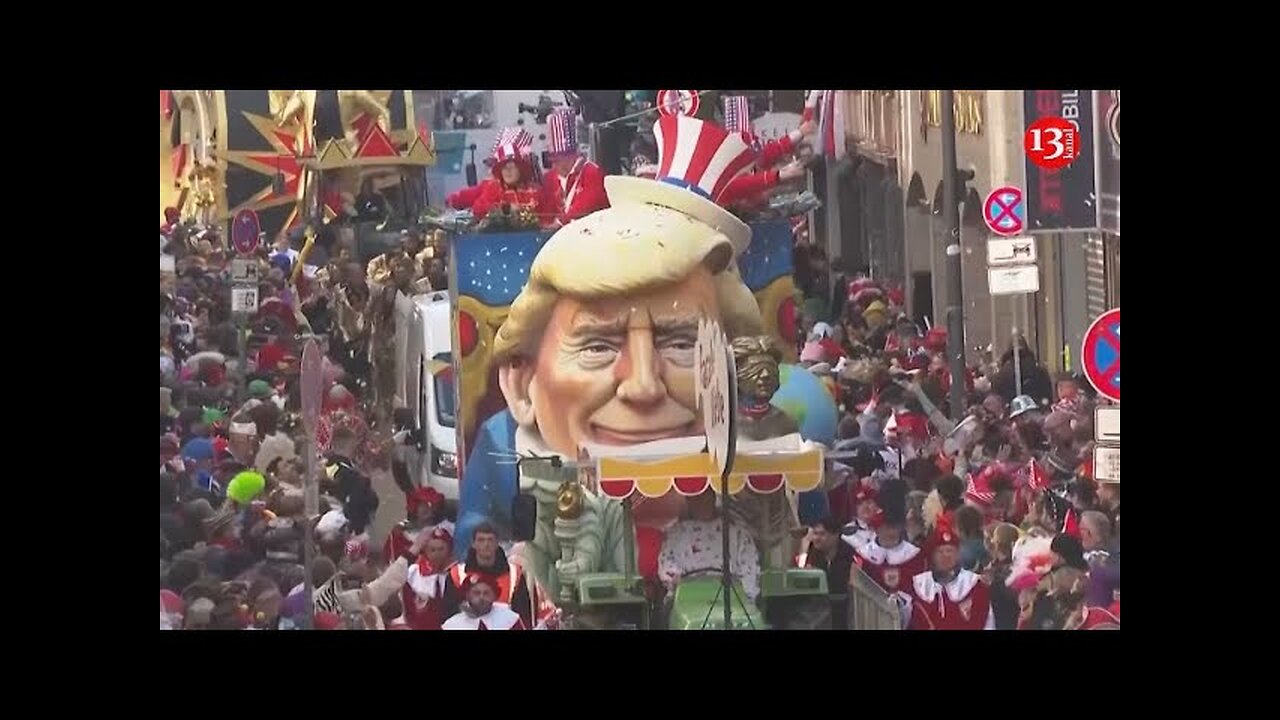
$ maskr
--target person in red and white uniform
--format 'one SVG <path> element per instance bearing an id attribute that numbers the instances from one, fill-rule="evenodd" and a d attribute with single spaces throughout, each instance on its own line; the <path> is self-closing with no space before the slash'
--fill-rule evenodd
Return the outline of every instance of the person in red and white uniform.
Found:
<path id="1" fill-rule="evenodd" d="M 532 211 L 538 218 L 540 224 L 545 227 L 552 225 L 556 220 L 558 214 L 555 209 L 553 200 L 547 196 L 544 188 L 536 179 L 535 160 L 531 150 L 532 138 L 526 131 L 520 130 L 500 139 L 500 143 L 493 153 L 493 183 L 487 183 L 472 207 L 473 216 L 481 220 L 493 210 L 509 206 L 513 213 L 520 209 Z"/>
<path id="2" fill-rule="evenodd" d="M 744 139 L 756 152 L 752 171 L 737 176 L 730 182 L 720 201 L 725 206 L 737 205 L 754 208 L 760 206 L 768 191 L 780 183 L 804 178 L 807 171 L 801 162 L 793 162 L 781 168 L 773 169 L 782 159 L 794 153 L 802 139 L 816 131 L 816 125 L 810 120 L 804 121 L 799 128 L 791 131 L 780 139 L 764 142 L 752 132 L 747 98 L 743 96 L 726 96 L 724 129 L 742 134 Z"/>
<path id="3" fill-rule="evenodd" d="M 464 562 L 454 563 L 449 569 L 445 584 L 443 609 L 446 617 L 456 613 L 466 596 L 462 588 L 467 576 L 478 574 L 488 577 L 495 591 L 497 601 L 508 605 L 524 618 L 526 627 L 532 627 L 534 612 L 533 602 L 520 565 L 508 561 L 505 553 L 499 545 L 496 528 L 488 523 L 482 523 L 474 529 L 472 545 Z"/>
<path id="4" fill-rule="evenodd" d="M 445 504 L 445 497 L 432 487 L 419 487 L 406 494 L 406 506 L 408 519 L 391 530 L 385 543 L 383 556 L 387 558 L 399 557 L 408 550 L 420 533 L 425 532 L 429 534 L 437 528 L 445 530 L 451 538 L 454 531 L 454 523 L 439 516 Z"/>
<path id="5" fill-rule="evenodd" d="M 988 587 L 977 574 L 960 567 L 959 537 L 946 522 L 939 522 L 928 542 L 932 568 L 915 576 L 912 580 L 909 630 L 968 630 L 995 629 L 994 615 L 991 611 Z"/>
<path id="6" fill-rule="evenodd" d="M 403 594 L 404 614 L 408 625 L 415 630 L 439 630 L 447 616 L 445 612 L 445 589 L 447 584 L 453 541 L 451 532 L 440 526 L 431 531 L 422 553 L 409 565 Z"/>
<path id="7" fill-rule="evenodd" d="M 499 182 L 495 177 L 483 178 L 475 187 L 466 187 L 449 195 L 446 200 L 447 204 L 455 210 L 465 210 L 472 209 L 477 200 L 484 194 L 486 188 Z M 489 156 L 484 159 L 484 165 L 492 170 L 499 149 L 502 145 L 510 143 L 525 147 L 531 146 L 533 138 L 526 130 L 518 128 L 504 128 L 495 139 L 494 145 Z"/>
<path id="8" fill-rule="evenodd" d="M 496 602 L 497 590 L 492 578 L 485 573 L 471 573 L 464 578 L 461 587 L 466 599 L 459 612 L 448 619 L 442 626 L 442 630 L 523 630 L 527 629 L 523 619 L 505 603 Z"/>
<path id="9" fill-rule="evenodd" d="M 904 626 L 910 617 L 908 610 L 911 600 L 911 585 L 914 578 L 927 569 L 925 555 L 918 547 L 905 539 L 906 513 L 906 482 L 900 479 L 892 478 L 884 481 L 879 493 L 878 500 L 882 510 L 874 539 L 855 548 L 854 562 L 889 595 L 895 599 L 903 610 Z"/>
<path id="10" fill-rule="evenodd" d="M 577 136 L 577 120 L 573 110 L 565 108 L 554 111 L 548 118 L 548 149 L 553 169 L 544 176 L 544 189 L 558 211 L 557 222 L 563 225 L 609 206 L 609 201 L 604 189 L 604 173 L 598 165 L 586 159 L 580 152 Z"/>
<path id="11" fill-rule="evenodd" d="M 877 490 L 864 482 L 859 480 L 854 492 L 854 502 L 856 517 L 841 530 L 841 539 L 855 550 L 875 539 L 877 532 L 874 526 L 880 511 L 877 501 Z"/>

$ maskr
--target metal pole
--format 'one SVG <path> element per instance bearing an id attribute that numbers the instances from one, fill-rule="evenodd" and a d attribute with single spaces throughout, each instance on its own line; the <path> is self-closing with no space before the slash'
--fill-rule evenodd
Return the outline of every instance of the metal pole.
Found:
<path id="1" fill-rule="evenodd" d="M 722 531 L 722 550 L 723 554 L 722 567 L 722 590 L 724 598 L 724 630 L 732 629 L 732 574 L 730 570 L 730 534 L 729 527 L 730 519 L 728 511 L 728 499 L 729 493 L 728 482 L 729 470 L 727 465 L 721 477 Z"/>
<path id="2" fill-rule="evenodd" d="M 950 407 L 952 419 L 958 421 L 965 416 L 965 380 L 962 266 L 959 222 L 957 162 L 953 90 L 942 90 L 941 95 L 941 121 L 944 207 L 943 216 L 947 234 L 946 248 L 948 289 L 947 303 L 948 351 L 951 372 Z"/>
<path id="3" fill-rule="evenodd" d="M 317 457 L 314 437 L 309 434 L 304 441 L 304 449 L 306 461 L 304 484 L 304 512 L 305 516 L 304 531 L 304 596 L 305 610 L 302 629 L 314 629 L 314 591 L 312 573 L 312 566 L 314 558 L 314 549 L 313 522 L 319 510 L 317 476 Z"/>
<path id="4" fill-rule="evenodd" d="M 1022 395 L 1022 375 L 1020 355 L 1021 346 L 1019 330 L 1016 324 L 1012 329 L 1012 338 L 1014 353 L 1015 382 L 1016 386 L 1015 395 L 1019 396 Z"/>

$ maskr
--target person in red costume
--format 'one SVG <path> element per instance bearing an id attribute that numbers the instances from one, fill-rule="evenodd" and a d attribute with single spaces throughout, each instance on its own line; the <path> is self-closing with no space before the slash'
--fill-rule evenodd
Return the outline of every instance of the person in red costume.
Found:
<path id="1" fill-rule="evenodd" d="M 762 205 L 767 192 L 781 183 L 802 179 L 807 171 L 803 165 L 795 160 L 781 168 L 774 168 L 782 159 L 794 153 L 802 139 L 816 132 L 816 125 L 808 118 L 796 129 L 779 139 L 763 142 L 751 130 L 746 96 L 727 96 L 725 100 L 725 129 L 742 134 L 745 141 L 757 151 L 753 172 L 747 172 L 739 175 L 730 182 L 721 199 L 722 205 L 757 208 Z"/>
<path id="2" fill-rule="evenodd" d="M 879 501 L 883 509 L 876 531 L 875 539 L 856 548 L 854 562 L 877 584 L 896 601 L 903 610 L 904 626 L 911 616 L 907 611 L 911 602 L 911 585 L 915 577 L 926 570 L 925 556 L 918 547 L 905 539 L 906 513 L 906 483 L 900 479 L 892 478 L 884 481 L 879 493 Z"/>
<path id="3" fill-rule="evenodd" d="M 558 214 L 543 187 L 536 182 L 534 160 L 530 147 L 533 139 L 523 130 L 499 139 L 500 143 L 493 153 L 493 182 L 485 184 L 471 211 L 476 218 L 485 218 L 492 210 L 500 210 L 507 206 L 514 212 L 521 208 L 533 211 L 537 215 L 540 225 L 547 227 L 554 223 Z"/>
<path id="4" fill-rule="evenodd" d="M 406 582 L 403 591 L 404 614 L 409 626 L 415 630 L 439 630 L 446 619 L 444 597 L 452 553 L 452 534 L 442 527 L 436 527 L 430 534 L 426 542 L 424 551 L 409 565 Z"/>
<path id="5" fill-rule="evenodd" d="M 927 544 L 932 561 L 932 569 L 916 575 L 911 583 L 910 615 L 909 630 L 968 630 L 995 629 L 994 616 L 990 609 L 989 590 L 978 574 L 960 568 L 959 537 L 951 528 L 949 523 L 939 522 Z"/>
<path id="6" fill-rule="evenodd" d="M 544 178 L 544 189 L 559 212 L 557 222 L 562 225 L 610 206 L 604 187 L 604 173 L 598 165 L 586 159 L 579 150 L 576 128 L 576 116 L 570 108 L 554 111 L 548 121 L 548 148 L 553 168 Z"/>
<path id="7" fill-rule="evenodd" d="M 491 177 L 482 179 L 475 187 L 467 187 L 449 195 L 446 200 L 447 204 L 455 210 L 465 210 L 472 209 L 475 203 L 485 191 L 487 187 L 499 181 Z M 495 143 L 488 158 L 483 159 L 485 166 L 492 169 L 495 157 L 500 147 L 505 144 L 512 143 L 522 147 L 529 147 L 532 142 L 532 136 L 522 129 L 516 128 L 504 128 L 495 139 Z"/>
<path id="8" fill-rule="evenodd" d="M 391 530 L 384 546 L 384 557 L 391 558 L 397 557 L 405 553 L 421 533 L 429 534 L 439 527 L 452 535 L 454 526 L 449 520 L 441 518 L 440 514 L 444 507 L 445 497 L 432 487 L 419 487 L 406 494 L 407 520 Z"/>

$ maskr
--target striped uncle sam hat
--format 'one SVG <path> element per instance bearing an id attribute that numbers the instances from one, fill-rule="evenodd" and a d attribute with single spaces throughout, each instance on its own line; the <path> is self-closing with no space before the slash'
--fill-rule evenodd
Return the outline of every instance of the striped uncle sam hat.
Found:
<path id="1" fill-rule="evenodd" d="M 724 234 L 731 242 L 737 256 L 745 251 L 750 242 L 751 232 L 749 227 L 717 203 L 732 179 L 751 167 L 755 154 L 740 134 L 692 117 L 678 114 L 663 116 L 655 123 L 654 130 L 658 153 L 657 173 L 654 179 L 620 176 L 606 177 L 606 188 L 611 204 L 645 203 L 668 207 L 702 222 Z"/>
<path id="2" fill-rule="evenodd" d="M 533 142 L 533 137 L 529 132 L 522 128 L 507 127 L 502 130 L 497 137 L 489 159 L 490 163 L 501 163 L 518 157 L 522 155 L 528 155 Z"/>
<path id="3" fill-rule="evenodd" d="M 577 116 L 571 108 L 561 108 L 552 112 L 548 119 L 548 152 L 553 155 L 579 154 L 580 150 L 577 135 Z"/>

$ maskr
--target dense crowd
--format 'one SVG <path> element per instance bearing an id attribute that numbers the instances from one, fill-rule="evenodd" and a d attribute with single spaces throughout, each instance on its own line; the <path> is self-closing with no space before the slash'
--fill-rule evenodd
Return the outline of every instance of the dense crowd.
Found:
<path id="1" fill-rule="evenodd" d="M 859 276 L 831 273 L 820 247 L 796 245 L 797 280 L 803 296 L 801 364 L 824 380 L 841 410 L 833 472 L 842 477 L 826 499 L 824 517 L 810 518 L 808 565 L 826 568 L 833 594 L 846 588 L 855 565 L 901 605 L 907 627 L 983 627 L 1003 629 L 1119 628 L 1120 485 L 1094 482 L 1092 467 L 1094 407 L 1101 401 L 1079 375 L 1061 374 L 1055 382 L 1024 341 L 1006 351 L 997 362 L 968 366 L 964 380 L 966 404 L 959 423 L 952 421 L 946 329 L 936 326 L 922 330 L 905 314 L 902 290 Z M 990 612 L 965 608 L 963 597 L 989 604 Z M 960 608 L 945 619 L 948 603 Z"/>

